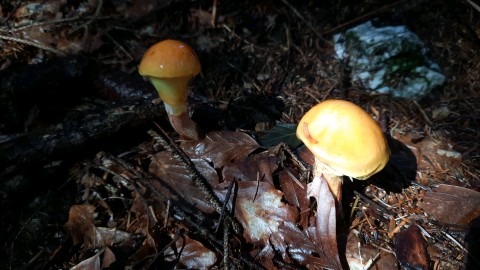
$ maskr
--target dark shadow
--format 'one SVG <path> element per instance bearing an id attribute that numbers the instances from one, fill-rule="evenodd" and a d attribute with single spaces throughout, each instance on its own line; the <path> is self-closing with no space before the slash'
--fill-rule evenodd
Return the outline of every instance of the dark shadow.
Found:
<path id="1" fill-rule="evenodd" d="M 281 100 L 271 95 L 265 94 L 253 94 L 233 100 L 230 100 L 225 109 L 221 109 L 208 103 L 198 104 L 192 104 L 192 109 L 193 113 L 192 118 L 206 132 L 225 128 L 233 130 L 239 129 L 250 130 L 255 130 L 262 129 L 262 125 L 266 125 L 265 130 L 271 129 L 268 124 L 272 125 L 281 118 L 281 113 L 284 109 L 285 105 Z"/>
<path id="2" fill-rule="evenodd" d="M 350 198 L 355 197 L 354 192 L 356 191 L 362 193 L 362 191 L 367 185 L 372 184 L 381 188 L 388 192 L 401 193 L 403 189 L 411 185 L 411 183 L 415 181 L 417 166 L 417 161 L 415 156 L 411 150 L 406 145 L 386 134 L 391 153 L 390 159 L 385 168 L 365 181 L 357 180 L 351 181 L 348 177 L 344 177 L 342 195 L 344 199 L 342 199 L 342 206 L 344 217 L 348 217 L 351 210 L 351 202 Z M 347 224 L 350 222 L 346 219 Z"/>
<path id="3" fill-rule="evenodd" d="M 417 161 L 415 155 L 406 145 L 390 136 L 391 135 L 386 135 L 391 152 L 390 160 L 382 171 L 374 175 L 368 180 L 388 192 L 400 193 L 403 188 L 410 186 L 412 182 L 415 182 L 417 167 Z"/>
<path id="4" fill-rule="evenodd" d="M 364 181 L 356 180 L 352 181 L 347 177 L 344 178 L 343 193 L 344 197 L 348 197 L 353 196 L 353 191 L 355 190 L 359 191 L 367 185 L 372 183 L 388 192 L 400 193 L 405 188 L 411 185 L 412 182 L 415 182 L 417 167 L 417 161 L 415 156 L 411 150 L 404 144 L 388 135 L 387 134 L 387 139 L 391 152 L 390 159 L 383 170 L 372 176 L 368 180 Z"/>
<path id="5" fill-rule="evenodd" d="M 470 227 L 465 237 L 465 246 L 468 252 L 465 262 L 465 269 L 468 270 L 480 269 L 480 217 L 478 217 L 470 223 Z"/>

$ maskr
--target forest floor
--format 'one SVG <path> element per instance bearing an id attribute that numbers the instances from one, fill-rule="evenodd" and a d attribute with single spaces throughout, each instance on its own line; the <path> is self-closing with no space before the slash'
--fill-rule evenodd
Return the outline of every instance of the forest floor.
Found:
<path id="1" fill-rule="evenodd" d="M 166 269 L 171 268 L 265 268 L 291 269 L 344 268 L 354 260 L 373 269 L 400 269 L 400 264 L 418 269 L 479 269 L 480 247 L 480 41 L 480 7 L 469 1 L 305 1 L 205 1 L 139 0 L 17 1 L 0 1 L 0 154 L 1 269 L 33 268 L 37 269 L 125 267 Z M 325 99 L 345 99 L 361 106 L 378 121 L 389 138 L 392 156 L 386 170 L 367 181 L 346 181 L 341 205 L 331 205 L 332 209 L 342 209 L 331 224 L 339 233 L 325 239 L 338 241 L 338 249 L 322 242 L 314 217 L 318 206 L 304 194 L 310 176 L 302 168 L 310 164 L 294 143 L 281 139 L 292 135 L 292 128 L 312 106 Z M 350 81 L 348 67 L 335 57 L 332 35 L 369 20 L 378 25 L 405 25 L 425 43 L 431 59 L 438 64 L 446 78 L 445 83 L 420 100 L 411 100 L 373 93 L 361 85 Z M 171 143 L 159 138 L 157 124 L 167 131 L 169 137 L 176 139 L 153 87 L 138 75 L 137 67 L 146 49 L 162 39 L 180 39 L 194 48 L 202 65 L 202 73 L 190 82 L 193 118 L 209 135 L 205 141 Z M 228 230 L 229 219 L 215 212 L 201 188 L 190 183 L 196 176 L 184 161 L 177 161 L 179 144 L 220 199 L 225 199 L 230 182 L 237 189 L 236 217 L 244 229 L 243 235 Z M 250 202 L 258 202 L 251 206 L 277 236 L 266 235 L 264 230 L 258 239 L 252 233 L 251 216 L 241 210 Z M 167 191 L 150 178 L 180 186 Z M 215 232 L 214 221 L 223 219 L 224 232 Z M 258 194 L 271 194 L 272 201 L 262 203 Z M 418 251 L 419 258 L 412 259 L 407 249 Z"/>

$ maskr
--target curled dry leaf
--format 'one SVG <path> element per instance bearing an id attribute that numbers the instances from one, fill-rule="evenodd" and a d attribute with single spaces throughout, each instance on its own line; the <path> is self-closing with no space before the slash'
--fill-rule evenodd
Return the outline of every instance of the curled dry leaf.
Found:
<path id="1" fill-rule="evenodd" d="M 325 179 L 322 177 L 316 176 L 312 182 L 308 184 L 307 195 L 309 197 L 314 197 L 317 201 L 316 226 L 315 225 L 316 239 L 317 239 L 316 244 L 321 254 L 325 254 L 329 260 L 330 266 L 335 269 L 342 269 L 342 265 L 340 259 L 338 249 L 336 229 L 336 214 L 335 199 L 332 194 Z"/>
<path id="2" fill-rule="evenodd" d="M 248 135 L 242 132 L 237 132 L 227 131 L 216 131 L 208 133 L 204 140 L 196 140 L 182 141 L 181 146 L 186 153 L 192 158 L 203 158 L 213 163 L 215 168 L 221 168 L 229 163 L 236 158 L 248 155 L 260 147 L 256 141 Z"/>
<path id="3" fill-rule="evenodd" d="M 112 228 L 98 227 L 94 225 L 95 218 L 97 214 L 95 212 L 95 207 L 91 205 L 73 205 L 70 209 L 69 214 L 69 218 L 65 225 L 65 228 L 72 238 L 74 245 L 83 244 L 84 248 L 90 248 L 110 246 L 131 246 L 133 241 L 133 235 L 129 233 Z"/>
<path id="4" fill-rule="evenodd" d="M 179 265 L 176 266 L 180 268 L 195 269 L 208 269 L 214 265 L 217 261 L 217 257 L 215 253 L 206 247 L 200 242 L 190 238 L 187 234 L 182 237 L 179 237 L 175 243 L 176 251 L 175 253 L 171 248 L 167 248 L 165 256 L 167 261 L 173 261 L 177 259 L 177 254 L 181 255 L 178 260 Z"/>
<path id="5" fill-rule="evenodd" d="M 278 233 L 278 226 L 284 222 L 296 222 L 299 217 L 295 208 L 282 202 L 283 193 L 275 188 L 272 184 L 264 182 L 257 182 L 251 181 L 249 182 L 238 182 L 238 189 L 235 204 L 235 215 L 244 228 L 244 236 L 247 242 L 262 246 L 262 247 L 268 242 L 270 235 Z M 217 193 L 222 200 L 225 198 L 225 188 Z M 228 183 L 223 183 L 220 188 L 228 187 Z"/>
<path id="6" fill-rule="evenodd" d="M 471 221 L 480 216 L 480 192 L 466 188 L 450 185 L 442 184 L 435 188 L 431 191 L 426 193 L 423 198 L 423 202 L 419 202 L 419 206 L 423 208 L 426 213 L 442 223 L 458 225 L 468 225 Z"/>

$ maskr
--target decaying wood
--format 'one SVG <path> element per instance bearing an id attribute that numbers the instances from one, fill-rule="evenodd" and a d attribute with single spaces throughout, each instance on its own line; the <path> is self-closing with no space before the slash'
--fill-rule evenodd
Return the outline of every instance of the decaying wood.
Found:
<path id="1" fill-rule="evenodd" d="M 117 134 L 120 130 L 133 129 L 145 125 L 149 125 L 155 118 L 165 117 L 165 112 L 162 105 L 152 103 L 149 99 L 145 101 L 136 101 L 121 103 L 108 103 L 101 105 L 90 105 L 88 108 L 76 111 L 56 127 L 45 131 L 22 134 L 5 135 L 1 137 L 0 148 L 1 155 L 0 162 L 5 165 L 26 165 L 33 162 L 37 164 L 65 155 L 75 155 L 77 151 L 83 150 L 86 145 Z"/>

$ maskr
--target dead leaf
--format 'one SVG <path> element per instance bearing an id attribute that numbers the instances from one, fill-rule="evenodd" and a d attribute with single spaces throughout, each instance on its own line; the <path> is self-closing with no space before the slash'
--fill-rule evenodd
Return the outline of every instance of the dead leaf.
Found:
<path id="1" fill-rule="evenodd" d="M 255 155 L 250 155 L 234 159 L 231 163 L 225 165 L 222 171 L 223 181 L 237 180 L 250 181 L 257 181 L 255 180 L 264 181 L 273 184 L 273 180 L 272 175 L 274 171 L 278 168 L 277 162 L 277 158 L 272 154 L 268 150 L 263 152 L 253 154 Z"/>
<path id="2" fill-rule="evenodd" d="M 407 269 L 421 269 L 425 270 L 429 269 L 429 257 L 427 251 L 427 247 L 426 243 L 423 238 L 422 234 L 419 228 L 415 225 L 411 225 L 409 228 L 396 234 L 394 240 L 394 248 L 396 256 L 403 267 Z"/>
<path id="3" fill-rule="evenodd" d="M 69 218 L 65 225 L 65 228 L 72 238 L 75 245 L 83 244 L 84 248 L 89 248 L 111 246 L 131 246 L 133 241 L 133 235 L 129 233 L 115 229 L 102 227 L 97 227 L 93 224 L 97 215 L 94 211 L 95 207 L 91 205 L 73 205 L 70 209 Z"/>
<path id="4" fill-rule="evenodd" d="M 155 184 L 165 197 L 166 198 L 161 198 L 165 201 L 170 198 L 175 198 L 176 196 L 180 196 L 191 204 L 196 206 L 202 211 L 210 213 L 214 211 L 206 202 L 202 192 L 193 182 L 191 176 L 180 162 L 172 156 L 172 154 L 164 151 L 153 156 L 150 164 L 149 171 L 153 174 L 161 178 L 163 182 L 167 183 L 172 190 L 169 190 Z M 192 158 L 192 161 L 199 172 L 209 180 L 212 187 L 218 185 L 218 176 L 216 171 L 206 160 L 199 158 Z"/>
<path id="5" fill-rule="evenodd" d="M 295 208 L 282 202 L 283 193 L 275 188 L 272 184 L 264 182 L 238 182 L 238 187 L 235 204 L 235 215 L 242 225 L 244 229 L 244 236 L 247 242 L 259 245 L 262 247 L 268 242 L 270 235 L 278 233 L 278 226 L 284 222 L 296 222 L 298 218 L 298 214 Z M 218 193 L 219 197 L 223 200 L 225 196 L 225 188 L 230 184 L 226 182 L 219 186 L 223 189 Z"/>
<path id="6" fill-rule="evenodd" d="M 426 137 L 422 134 L 418 134 L 411 131 L 410 133 L 403 135 L 397 133 L 393 136 L 407 146 L 415 156 L 418 164 L 418 170 L 435 171 L 439 173 L 452 172 L 458 172 L 457 169 L 462 161 L 461 154 L 455 150 L 453 145 L 448 142 L 446 135 L 439 132 Z"/>
<path id="7" fill-rule="evenodd" d="M 271 245 L 274 249 L 283 259 L 287 263 L 291 263 L 296 262 L 310 269 L 319 269 L 322 267 L 332 269 L 341 269 L 336 266 L 328 256 L 327 254 L 323 252 L 317 244 L 318 240 L 315 235 L 315 228 L 311 227 L 305 232 L 300 230 L 294 223 L 289 222 L 285 222 L 280 224 L 278 233 L 272 235 L 270 239 Z"/>
<path id="8" fill-rule="evenodd" d="M 70 207 L 68 220 L 65 225 L 65 230 L 69 233 L 73 240 L 74 246 L 82 243 L 86 246 L 90 246 L 95 243 L 96 233 L 96 228 L 94 224 L 94 220 L 96 216 L 95 209 L 94 205 L 74 205 Z"/>
<path id="9" fill-rule="evenodd" d="M 326 255 L 329 260 L 332 267 L 336 269 L 342 269 L 342 265 L 340 261 L 338 250 L 336 228 L 336 214 L 335 199 L 332 194 L 325 179 L 322 177 L 316 176 L 312 182 L 308 184 L 307 197 L 314 197 L 317 201 L 316 226 L 316 237 L 317 239 L 316 244 L 321 253 Z"/>
<path id="10" fill-rule="evenodd" d="M 101 267 L 102 269 L 110 267 L 110 265 L 116 261 L 116 257 L 115 255 L 110 248 L 106 247 L 104 252 L 103 255 L 102 263 Z"/>
<path id="11" fill-rule="evenodd" d="M 442 223 L 458 225 L 468 225 L 471 221 L 480 216 L 480 192 L 479 192 L 466 188 L 450 185 L 442 184 L 430 191 L 426 193 L 423 198 L 423 202 L 419 202 L 419 206 L 424 209 L 426 213 Z"/>
<path id="12" fill-rule="evenodd" d="M 367 244 L 360 240 L 359 233 L 355 230 L 351 230 L 348 237 L 346 251 L 346 257 L 350 270 L 380 269 L 398 269 L 399 267 L 398 261 L 394 255 L 388 252 L 379 249 L 369 244 Z"/>
<path id="13" fill-rule="evenodd" d="M 115 228 L 96 227 L 96 234 L 95 245 L 96 247 L 113 246 L 123 246 L 128 247 L 132 246 L 134 238 L 132 234 L 124 231 L 119 230 Z"/>
<path id="14" fill-rule="evenodd" d="M 256 257 L 256 261 L 257 261 L 266 269 L 275 269 L 274 260 L 275 255 L 275 251 L 272 246 L 274 245 L 266 245 L 259 253 L 256 249 L 255 251 L 257 251 L 251 255 Z"/>
<path id="15" fill-rule="evenodd" d="M 297 179 L 294 179 L 295 177 L 292 172 L 288 171 L 289 169 L 287 168 L 279 172 L 279 180 L 281 189 L 284 193 L 285 199 L 292 205 L 297 207 L 300 211 L 300 220 L 299 224 L 304 228 L 308 227 L 308 220 L 310 212 L 310 202 L 307 196 L 307 188 L 301 185 Z"/>
<path id="16" fill-rule="evenodd" d="M 101 264 L 100 255 L 103 253 L 103 249 L 96 254 L 89 258 L 84 260 L 71 268 L 71 270 L 99 270 L 103 268 L 101 268 Z"/>
<path id="17" fill-rule="evenodd" d="M 175 253 L 171 248 L 167 248 L 165 256 L 167 261 L 172 261 L 177 258 L 176 254 L 180 253 L 179 264 L 179 268 L 196 269 L 209 269 L 217 262 L 217 257 L 215 253 L 203 245 L 202 243 L 191 238 L 187 235 L 184 235 L 184 237 L 179 237 L 175 243 L 177 251 Z"/>
<path id="18" fill-rule="evenodd" d="M 221 168 L 235 159 L 244 156 L 248 155 L 260 147 L 255 140 L 245 133 L 241 132 L 235 132 L 223 130 L 224 131 L 217 131 L 208 133 L 204 140 L 196 140 L 182 141 L 181 146 L 186 153 L 192 158 L 202 158 L 213 163 L 215 168 Z"/>

